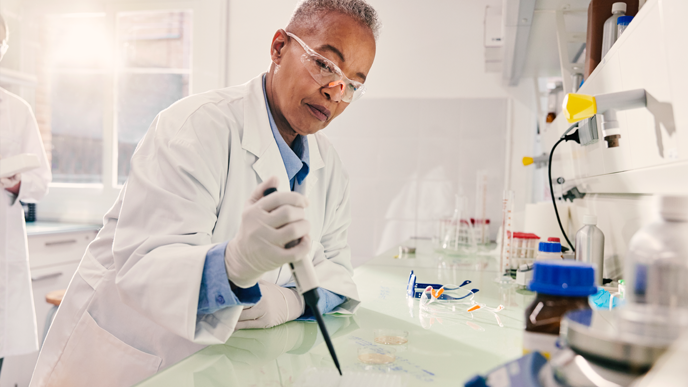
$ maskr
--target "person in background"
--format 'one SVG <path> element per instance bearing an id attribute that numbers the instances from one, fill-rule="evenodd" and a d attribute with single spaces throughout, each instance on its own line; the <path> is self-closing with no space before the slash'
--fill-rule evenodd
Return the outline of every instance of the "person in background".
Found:
<path id="1" fill-rule="evenodd" d="M 0 159 L 26 153 L 36 154 L 40 161 L 40 167 L 24 173 L 0 179 L 0 373 L 4 358 L 38 351 L 36 320 L 30 277 L 24 214 L 20 201 L 27 202 L 35 202 L 44 197 L 52 177 L 37 124 L 29 104 L 18 96 L 0 87 Z M 9 31 L 2 15 L 0 15 L 0 62 L 8 48 Z"/>
<path id="2" fill-rule="evenodd" d="M 111 210 L 104 216 L 104 226 L 86 252 L 60 306 L 41 351 L 30 386 L 130 386 L 183 359 L 207 345 L 225 343 L 236 329 L 271 327 L 312 314 L 295 288 L 288 264 L 303 259 L 312 260 L 320 285 L 320 311 L 324 313 L 339 308 L 354 313 L 360 301 L 354 281 L 347 235 L 350 223 L 349 178 L 333 146 L 321 132 L 361 94 L 374 60 L 379 22 L 375 10 L 363 0 L 306 0 L 299 4 L 286 28 L 276 31 L 269 46 L 272 63 L 268 71 L 243 85 L 198 94 L 183 99 L 158 114 L 132 157 L 130 176 Z M 278 188 L 277 192 L 263 198 L 267 188 Z M 284 248 L 289 241 L 301 240 L 294 248 Z"/>

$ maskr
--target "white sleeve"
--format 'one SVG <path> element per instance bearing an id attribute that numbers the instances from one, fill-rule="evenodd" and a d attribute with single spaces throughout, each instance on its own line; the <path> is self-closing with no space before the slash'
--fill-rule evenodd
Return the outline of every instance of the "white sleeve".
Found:
<path id="1" fill-rule="evenodd" d="M 212 247 L 211 236 L 217 220 L 217 211 L 225 184 L 229 157 L 229 130 L 226 122 L 213 115 L 217 113 L 212 107 L 186 117 L 176 117 L 173 108 L 158 115 L 134 153 L 112 246 L 116 272 L 116 285 L 121 298 L 126 304 L 153 321 L 182 337 L 200 344 L 223 344 L 230 336 L 241 311 L 241 306 L 228 307 L 210 315 L 196 316 L 201 280 L 207 252 Z"/>
<path id="2" fill-rule="evenodd" d="M 51 169 L 45 152 L 38 126 L 33 113 L 28 105 L 22 104 L 20 106 L 25 109 L 23 116 L 23 120 L 18 120 L 18 124 L 23 125 L 21 153 L 30 153 L 36 155 L 39 159 L 40 163 L 39 167 L 21 174 L 21 184 L 18 199 L 24 202 L 30 203 L 34 203 L 42 199 L 48 193 L 48 185 L 52 179 Z"/>

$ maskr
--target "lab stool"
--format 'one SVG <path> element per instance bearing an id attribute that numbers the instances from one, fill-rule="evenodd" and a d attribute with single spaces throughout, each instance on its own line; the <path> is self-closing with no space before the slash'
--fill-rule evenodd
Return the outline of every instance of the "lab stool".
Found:
<path id="1" fill-rule="evenodd" d="M 47 293 L 45 297 L 46 302 L 53 305 L 47 315 L 44 331 L 41 343 L 41 348 L 46 337 L 54 317 L 61 303 L 65 293 L 66 289 L 57 290 Z"/>

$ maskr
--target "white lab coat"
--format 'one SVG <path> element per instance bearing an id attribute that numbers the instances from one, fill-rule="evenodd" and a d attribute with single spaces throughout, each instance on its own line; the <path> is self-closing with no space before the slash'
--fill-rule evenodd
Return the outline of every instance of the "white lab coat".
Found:
<path id="1" fill-rule="evenodd" d="M 117 201 L 105 216 L 103 229 L 89 246 L 69 287 L 44 344 L 30 386 L 129 386 L 186 357 L 207 345 L 225 343 L 232 333 L 242 310 L 242 306 L 234 306 L 200 317 L 196 314 L 201 278 L 207 251 L 214 245 L 231 239 L 237 234 L 245 202 L 259 183 L 274 175 L 280 178 L 280 191 L 289 191 L 289 182 L 284 164 L 270 128 L 262 88 L 262 75 L 245 84 L 184 98 L 158 115 L 132 157 L 130 176 Z M 308 259 L 312 259 L 322 287 L 347 297 L 344 308 L 354 312 L 359 299 L 353 277 L 346 231 L 350 223 L 349 178 L 328 139 L 321 133 L 309 136 L 310 172 L 299 190 L 308 197 L 310 205 L 305 211 L 311 225 L 310 236 L 314 242 Z M 288 269 L 267 273 L 262 278 L 281 284 L 291 281 Z"/>
<path id="2" fill-rule="evenodd" d="M 19 97 L 5 90 L 0 87 L 0 157 L 6 158 L 24 153 L 32 153 L 40 159 L 40 167 L 22 174 L 20 191 L 17 197 L 0 187 L 0 199 L 0 358 L 30 353 L 38 350 L 36 319 L 31 284 L 24 214 L 20 201 L 33 202 L 41 199 L 47 192 L 47 187 L 52 177 L 36 121 L 29 105 Z"/>

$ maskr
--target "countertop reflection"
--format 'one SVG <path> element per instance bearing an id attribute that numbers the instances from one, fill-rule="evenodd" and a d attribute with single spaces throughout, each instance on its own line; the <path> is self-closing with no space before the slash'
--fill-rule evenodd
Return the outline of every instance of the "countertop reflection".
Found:
<path id="1" fill-rule="evenodd" d="M 385 375 L 393 375 L 403 386 L 437 385 L 458 386 L 475 374 L 484 373 L 498 365 L 520 356 L 522 352 L 523 310 L 534 297 L 528 292 L 520 292 L 512 287 L 499 287 L 493 280 L 496 274 L 490 257 L 466 257 L 448 265 L 446 258 L 432 251 L 428 242 L 418 241 L 417 265 L 411 258 L 405 261 L 385 259 L 396 254 L 396 248 L 355 270 L 354 279 L 359 287 L 362 304 L 355 316 L 324 316 L 345 375 L 377 375 L 378 380 Z M 327 376 L 324 380 L 337 385 L 338 375 L 316 324 L 309 322 L 292 322 L 269 329 L 236 331 L 224 345 L 210 346 L 138 384 L 145 387 L 160 386 L 304 386 L 305 374 L 320 372 Z M 474 300 L 491 307 L 502 305 L 506 308 L 497 314 L 487 311 L 438 316 L 419 310 L 419 300 L 406 298 L 405 290 L 410 268 L 414 269 L 420 282 L 457 283 L 469 279 L 472 287 L 481 289 Z M 396 357 L 393 363 L 382 365 L 367 365 L 358 360 L 358 350 L 365 347 L 392 348 Z M 382 345 L 374 343 L 375 329 L 395 329 L 409 332 L 408 343 L 401 345 Z"/>

